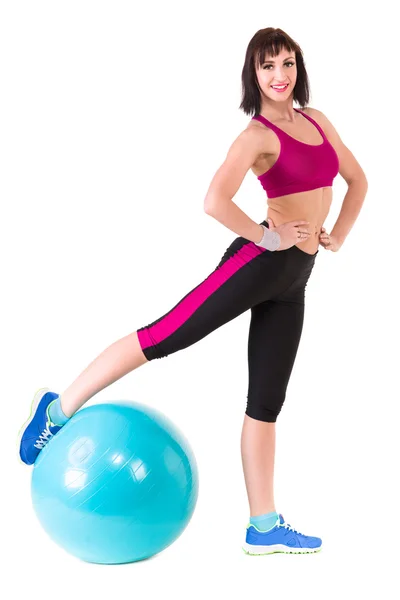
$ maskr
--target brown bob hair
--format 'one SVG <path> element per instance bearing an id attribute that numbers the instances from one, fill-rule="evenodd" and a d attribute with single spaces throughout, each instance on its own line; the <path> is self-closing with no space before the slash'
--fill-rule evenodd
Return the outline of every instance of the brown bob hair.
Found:
<path id="1" fill-rule="evenodd" d="M 270 27 L 257 31 L 249 43 L 246 53 L 244 65 L 242 71 L 242 100 L 239 108 L 243 110 L 245 114 L 253 116 L 259 114 L 261 109 L 261 95 L 257 79 L 255 67 L 263 63 L 266 54 L 276 57 L 283 49 L 295 53 L 296 60 L 297 78 L 293 93 L 293 100 L 299 104 L 302 109 L 308 104 L 310 95 L 310 88 L 308 76 L 305 67 L 302 51 L 297 43 L 281 29 Z"/>

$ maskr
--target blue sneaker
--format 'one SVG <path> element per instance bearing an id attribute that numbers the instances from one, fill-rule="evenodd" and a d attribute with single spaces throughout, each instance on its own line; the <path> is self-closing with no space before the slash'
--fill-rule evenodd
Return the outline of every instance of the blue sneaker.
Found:
<path id="1" fill-rule="evenodd" d="M 284 521 L 283 515 L 279 514 L 276 524 L 271 530 L 264 532 L 260 531 L 252 524 L 247 525 L 246 540 L 243 549 L 245 553 L 253 555 L 260 555 L 278 553 L 312 553 L 319 552 L 322 547 L 322 540 L 317 537 L 306 536 L 300 533 Z"/>
<path id="2" fill-rule="evenodd" d="M 52 423 L 48 415 L 48 405 L 60 395 L 52 392 L 47 388 L 41 388 L 36 393 L 33 400 L 30 417 L 23 426 L 19 434 L 19 456 L 21 461 L 26 464 L 31 465 L 34 463 L 39 453 L 47 443 L 61 428 L 61 427 Z"/>

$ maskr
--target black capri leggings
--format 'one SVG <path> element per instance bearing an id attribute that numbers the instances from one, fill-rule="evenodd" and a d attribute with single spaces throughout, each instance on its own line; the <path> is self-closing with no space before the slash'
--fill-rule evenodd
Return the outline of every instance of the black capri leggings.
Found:
<path id="1" fill-rule="evenodd" d="M 249 379 L 246 414 L 255 419 L 267 422 L 275 422 L 283 404 L 289 379 L 297 352 L 303 326 L 305 289 L 318 252 L 312 255 L 307 253 L 295 246 L 283 251 L 268 251 L 242 237 L 237 237 L 227 249 L 215 270 L 167 313 L 152 323 L 138 330 L 137 334 L 143 353 L 148 360 L 164 357 L 194 344 L 224 324 L 251 308 L 251 317 L 248 342 L 248 357 Z M 268 227 L 268 223 L 264 220 L 262 224 Z"/>

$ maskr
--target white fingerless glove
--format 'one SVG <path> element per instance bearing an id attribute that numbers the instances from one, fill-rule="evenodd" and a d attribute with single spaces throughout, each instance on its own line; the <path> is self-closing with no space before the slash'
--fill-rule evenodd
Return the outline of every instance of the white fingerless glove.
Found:
<path id="1" fill-rule="evenodd" d="M 281 242 L 280 235 L 275 231 L 271 231 L 263 225 L 260 225 L 263 227 L 264 233 L 262 238 L 260 242 L 256 243 L 256 245 L 260 246 L 268 250 L 272 251 L 276 251 L 279 247 Z"/>

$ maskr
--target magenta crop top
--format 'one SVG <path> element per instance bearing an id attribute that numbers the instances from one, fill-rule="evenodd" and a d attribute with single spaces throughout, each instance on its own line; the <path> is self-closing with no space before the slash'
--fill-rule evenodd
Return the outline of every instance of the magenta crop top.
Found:
<path id="1" fill-rule="evenodd" d="M 289 194 L 316 189 L 321 187 L 332 186 L 333 180 L 339 171 L 339 162 L 337 154 L 317 122 L 303 112 L 295 108 L 296 112 L 301 114 L 314 124 L 323 137 L 323 143 L 316 145 L 310 145 L 295 139 L 261 115 L 254 116 L 253 119 L 258 120 L 276 133 L 281 145 L 279 157 L 272 167 L 258 178 L 267 194 L 268 198 L 272 198 Z"/>

